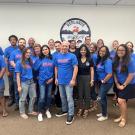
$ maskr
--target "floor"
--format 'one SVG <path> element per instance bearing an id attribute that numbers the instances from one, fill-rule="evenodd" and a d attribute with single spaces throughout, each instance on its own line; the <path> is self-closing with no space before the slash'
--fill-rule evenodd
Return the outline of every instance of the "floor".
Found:
<path id="1" fill-rule="evenodd" d="M 28 120 L 25 120 L 19 117 L 19 112 L 14 112 L 14 107 L 8 108 L 9 116 L 5 118 L 4 119 L 1 115 L 0 118 L 0 135 L 135 135 L 135 100 L 129 101 L 128 102 L 128 123 L 126 127 L 122 129 L 118 127 L 118 124 L 114 123 L 113 124 L 113 119 L 117 117 L 119 113 L 119 111 L 118 107 L 113 107 L 112 104 L 113 104 L 111 98 L 109 98 L 108 109 L 109 120 L 102 122 L 98 122 L 96 119 L 96 114 L 99 110 L 95 112 L 90 113 L 88 118 L 86 119 L 79 118 L 75 117 L 75 119 L 72 125 L 66 125 L 65 123 L 66 117 L 57 118 L 54 114 L 59 110 L 57 108 L 53 108 L 53 115 L 52 119 L 50 119 L 44 118 L 44 122 L 39 122 L 37 121 L 37 117 L 31 117 L 30 116 Z"/>

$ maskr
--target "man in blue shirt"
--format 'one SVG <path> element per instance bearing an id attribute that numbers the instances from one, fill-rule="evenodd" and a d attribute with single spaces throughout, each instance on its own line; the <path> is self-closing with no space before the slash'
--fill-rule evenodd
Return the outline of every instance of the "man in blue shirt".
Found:
<path id="1" fill-rule="evenodd" d="M 21 61 L 22 55 L 22 53 L 25 48 L 26 44 L 26 40 L 24 38 L 20 38 L 18 41 L 18 49 L 17 49 L 11 53 L 9 60 L 10 64 L 13 68 L 14 70 L 16 66 L 16 64 L 20 59 Z M 16 109 L 18 109 L 19 100 L 19 96 L 17 88 L 16 75 L 14 71 L 13 81 L 14 81 L 15 95 L 15 97 Z"/>
<path id="2" fill-rule="evenodd" d="M 9 87 L 10 99 L 11 99 L 8 105 L 8 106 L 12 106 L 15 102 L 15 95 L 14 88 L 13 77 L 13 73 L 14 69 L 9 63 L 9 59 L 12 52 L 18 48 L 17 45 L 18 38 L 14 35 L 13 35 L 9 36 L 9 38 L 10 46 L 5 49 L 4 54 L 6 65 L 7 65 L 6 70 L 9 82 Z"/>
<path id="3" fill-rule="evenodd" d="M 78 62 L 76 56 L 73 54 L 68 52 L 69 48 L 69 42 L 65 41 L 63 43 L 62 41 L 61 51 L 62 52 L 58 54 L 56 59 L 55 60 L 55 81 L 56 85 L 59 85 L 60 97 L 61 97 L 62 105 L 62 111 L 56 114 L 57 117 L 60 117 L 66 115 L 68 112 L 66 124 L 72 124 L 72 123 L 74 119 L 74 109 L 73 92 L 73 86 L 75 85 L 77 73 L 78 71 Z"/>

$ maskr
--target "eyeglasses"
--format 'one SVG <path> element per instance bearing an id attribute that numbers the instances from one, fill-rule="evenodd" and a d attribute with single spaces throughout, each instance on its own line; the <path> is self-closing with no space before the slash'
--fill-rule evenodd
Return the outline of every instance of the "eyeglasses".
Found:
<path id="1" fill-rule="evenodd" d="M 119 50 L 119 49 L 116 51 L 120 52 L 124 52 L 126 50 Z"/>

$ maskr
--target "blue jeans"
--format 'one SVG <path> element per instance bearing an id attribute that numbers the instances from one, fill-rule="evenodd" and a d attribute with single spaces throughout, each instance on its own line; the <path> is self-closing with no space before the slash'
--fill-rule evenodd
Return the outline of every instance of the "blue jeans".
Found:
<path id="1" fill-rule="evenodd" d="M 48 84 L 44 84 L 39 86 L 40 88 L 40 92 L 38 106 L 38 112 L 42 113 L 43 111 L 50 108 L 52 98 L 51 94 L 52 90 L 52 83 Z"/>
<path id="2" fill-rule="evenodd" d="M 62 105 L 62 111 L 64 112 L 68 112 L 68 114 L 69 116 L 74 115 L 74 107 L 73 92 L 73 87 L 72 87 L 69 85 L 59 85 L 59 89 Z"/>
<path id="3" fill-rule="evenodd" d="M 19 107 L 20 113 L 25 113 L 25 104 L 28 93 L 29 95 L 29 99 L 30 97 L 29 104 L 29 108 L 28 109 L 29 113 L 32 113 L 33 111 L 34 104 L 36 96 L 36 94 L 35 83 L 30 81 L 25 81 L 27 82 L 22 82 L 21 86 L 22 84 L 22 90 L 20 96 L 19 103 Z"/>
<path id="4" fill-rule="evenodd" d="M 100 101 L 101 105 L 102 113 L 103 116 L 107 116 L 107 94 L 111 87 L 112 87 L 113 83 L 108 83 L 104 84 L 101 84 L 99 93 Z"/>

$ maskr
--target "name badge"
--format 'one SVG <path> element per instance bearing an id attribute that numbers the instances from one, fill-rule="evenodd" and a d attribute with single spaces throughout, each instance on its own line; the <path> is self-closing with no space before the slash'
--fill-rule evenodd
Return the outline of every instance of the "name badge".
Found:
<path id="1" fill-rule="evenodd" d="M 86 66 L 89 66 L 91 64 L 88 62 L 86 62 Z"/>

